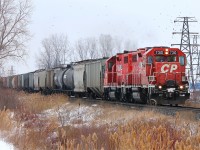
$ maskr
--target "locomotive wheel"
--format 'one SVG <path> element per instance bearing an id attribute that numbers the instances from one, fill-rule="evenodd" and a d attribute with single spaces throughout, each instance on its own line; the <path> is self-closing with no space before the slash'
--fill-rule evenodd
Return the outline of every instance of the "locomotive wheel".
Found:
<path id="1" fill-rule="evenodd" d="M 157 101 L 154 99 L 150 99 L 150 105 L 156 106 L 157 105 Z"/>

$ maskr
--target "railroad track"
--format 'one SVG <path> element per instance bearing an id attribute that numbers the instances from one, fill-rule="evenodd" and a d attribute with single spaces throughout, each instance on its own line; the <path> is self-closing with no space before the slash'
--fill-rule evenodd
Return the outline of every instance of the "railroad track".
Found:
<path id="1" fill-rule="evenodd" d="M 89 102 L 91 104 L 100 104 L 104 103 L 113 105 L 118 106 L 123 106 L 129 109 L 142 110 L 149 110 L 161 113 L 167 115 L 175 116 L 177 112 L 190 112 L 194 113 L 196 119 L 199 120 L 200 120 L 200 108 L 189 107 L 183 106 L 169 106 L 165 105 L 159 106 L 155 106 L 144 104 L 131 103 L 123 102 L 113 101 L 109 101 L 98 99 L 93 99 L 83 98 L 85 99 L 81 99 L 85 102 Z M 77 98 L 72 98 L 75 99 Z"/>

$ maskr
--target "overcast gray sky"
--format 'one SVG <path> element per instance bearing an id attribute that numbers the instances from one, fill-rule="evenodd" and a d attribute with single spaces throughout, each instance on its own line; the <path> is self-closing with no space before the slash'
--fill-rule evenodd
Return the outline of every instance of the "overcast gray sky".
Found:
<path id="1" fill-rule="evenodd" d="M 157 46 L 159 45 L 170 46 L 170 44 L 180 42 L 180 35 L 172 36 L 172 32 L 175 30 L 181 30 L 182 25 L 178 23 L 174 24 L 173 22 L 177 17 L 188 16 L 196 17 L 197 20 L 200 21 L 200 1 L 198 0 L 141 0 L 85 0 L 33 0 L 34 7 L 30 27 L 30 31 L 33 36 L 27 47 L 29 55 L 26 59 L 26 63 L 19 63 L 15 68 L 16 73 L 22 73 L 32 71 L 37 69 L 35 61 L 35 54 L 39 55 L 39 51 L 42 49 L 41 41 L 50 35 L 57 33 L 58 34 L 62 33 L 67 34 L 70 41 L 74 41 L 80 38 L 93 36 L 97 37 L 101 34 L 109 34 L 127 39 L 133 40 L 137 42 L 138 47 Z M 199 33 L 200 29 L 200 22 L 191 24 L 191 29 Z"/>

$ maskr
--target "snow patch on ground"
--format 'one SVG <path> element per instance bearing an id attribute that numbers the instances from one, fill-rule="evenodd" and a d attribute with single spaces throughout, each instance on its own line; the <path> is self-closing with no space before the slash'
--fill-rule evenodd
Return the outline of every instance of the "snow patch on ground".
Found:
<path id="1" fill-rule="evenodd" d="M 63 105 L 56 108 L 47 110 L 43 112 L 40 116 L 41 118 L 52 117 L 57 118 L 59 123 L 64 126 L 67 125 L 85 125 L 89 126 L 91 122 L 93 122 L 98 116 L 102 115 L 103 111 L 101 107 L 97 107 L 99 106 L 96 104 L 94 104 L 91 106 L 86 105 L 72 104 L 67 103 Z"/>
<path id="2" fill-rule="evenodd" d="M 1 139 L 0 140 L 0 149 L 3 150 L 14 150 L 14 146 L 11 144 L 7 143 Z"/>

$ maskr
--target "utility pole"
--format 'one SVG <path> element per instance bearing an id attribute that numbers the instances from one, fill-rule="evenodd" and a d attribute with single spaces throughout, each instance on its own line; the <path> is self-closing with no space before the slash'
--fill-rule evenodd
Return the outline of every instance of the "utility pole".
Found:
<path id="1" fill-rule="evenodd" d="M 195 35 L 194 38 L 199 33 L 195 32 L 190 32 L 189 27 L 189 22 L 197 22 L 197 20 L 193 17 L 177 17 L 177 18 L 174 22 L 174 23 L 178 22 L 182 22 L 183 24 L 182 28 L 182 32 L 173 32 L 173 34 L 181 34 L 181 43 L 179 44 L 172 44 L 172 46 L 179 45 L 181 50 L 186 54 L 187 60 L 187 64 L 186 68 L 188 75 L 189 82 L 192 89 L 196 90 L 195 84 L 196 78 L 197 80 L 197 75 L 195 71 L 197 71 L 198 66 L 199 62 L 199 53 L 198 48 L 199 44 L 197 44 L 197 40 L 196 42 L 194 39 L 192 44 L 190 39 L 191 35 Z"/>

